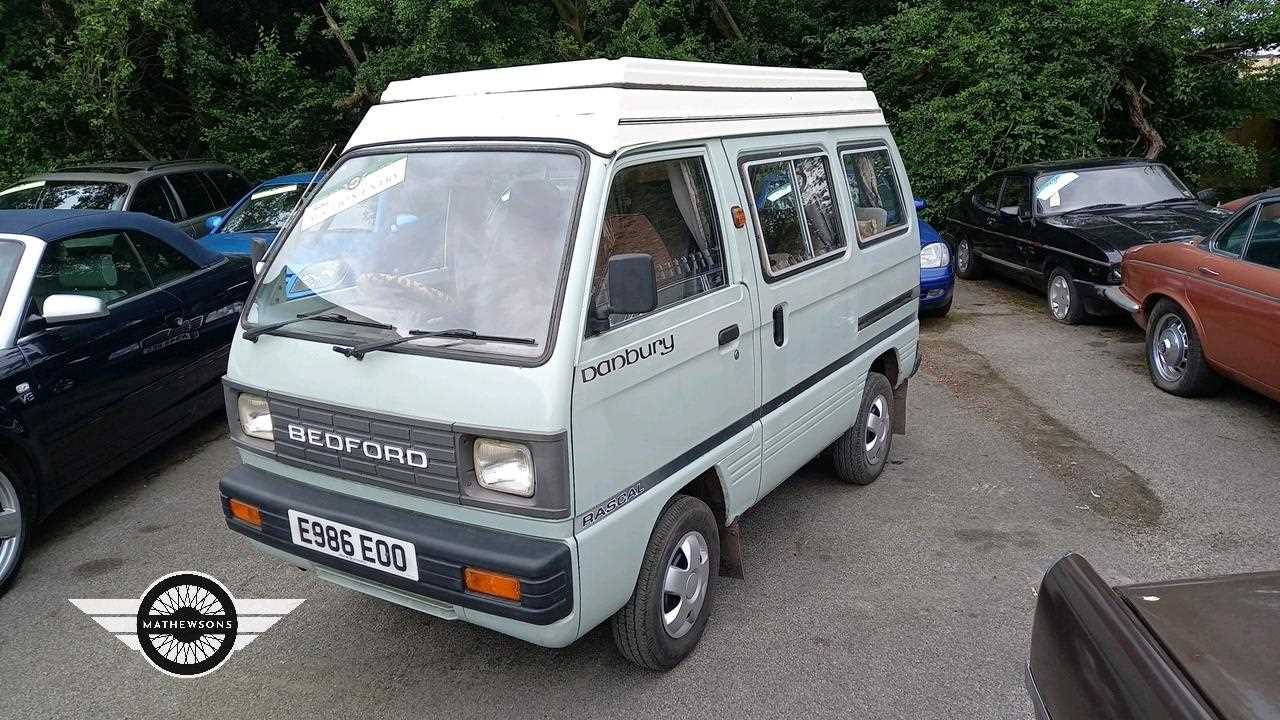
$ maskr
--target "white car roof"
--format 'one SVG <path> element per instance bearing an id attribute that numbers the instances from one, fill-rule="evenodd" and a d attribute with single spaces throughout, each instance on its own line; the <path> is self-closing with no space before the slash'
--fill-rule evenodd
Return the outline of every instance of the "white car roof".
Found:
<path id="1" fill-rule="evenodd" d="M 779 68 L 624 58 L 615 60 L 591 60 L 435 75 L 391 83 L 351 137 L 346 149 L 373 144 L 447 138 L 468 139 L 551 139 L 578 142 L 605 156 L 631 146 L 713 137 L 885 125 L 882 111 L 860 72 Z"/>

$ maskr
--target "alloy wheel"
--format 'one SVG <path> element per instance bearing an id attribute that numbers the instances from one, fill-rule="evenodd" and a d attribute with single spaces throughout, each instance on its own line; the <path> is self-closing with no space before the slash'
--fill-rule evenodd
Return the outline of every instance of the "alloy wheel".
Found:
<path id="1" fill-rule="evenodd" d="M 1051 311 L 1054 317 L 1059 320 L 1065 319 L 1070 311 L 1071 293 L 1067 278 L 1062 275 L 1055 275 L 1049 285 L 1049 302 Z"/>
<path id="2" fill-rule="evenodd" d="M 971 249 L 968 240 L 962 240 L 958 243 L 956 256 L 957 270 L 962 273 L 968 273 L 971 261 Z"/>
<path id="3" fill-rule="evenodd" d="M 11 480 L 4 474 L 0 472 L 0 579 L 6 578 L 14 569 L 18 563 L 25 527 L 18 492 Z"/>

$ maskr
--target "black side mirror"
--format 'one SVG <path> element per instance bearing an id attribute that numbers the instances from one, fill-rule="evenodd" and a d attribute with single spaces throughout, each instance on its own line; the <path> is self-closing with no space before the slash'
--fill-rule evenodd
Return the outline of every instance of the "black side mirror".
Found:
<path id="1" fill-rule="evenodd" d="M 1018 206 L 1006 206 L 1000 208 L 999 212 L 1002 217 L 1007 220 L 1017 220 L 1021 219 L 1020 212 L 1021 208 Z"/>
<path id="2" fill-rule="evenodd" d="M 1202 203 L 1210 205 L 1216 205 L 1218 201 L 1219 196 L 1216 190 L 1207 188 L 1199 191 L 1194 196 Z"/>
<path id="3" fill-rule="evenodd" d="M 250 255 L 252 263 L 256 269 L 257 264 L 263 261 L 267 253 L 268 249 L 267 243 L 262 238 L 252 238 L 250 245 Z"/>
<path id="4" fill-rule="evenodd" d="M 648 254 L 619 254 L 609 258 L 607 266 L 607 276 L 610 314 L 641 314 L 649 312 L 657 307 L 656 271 L 653 257 Z"/>

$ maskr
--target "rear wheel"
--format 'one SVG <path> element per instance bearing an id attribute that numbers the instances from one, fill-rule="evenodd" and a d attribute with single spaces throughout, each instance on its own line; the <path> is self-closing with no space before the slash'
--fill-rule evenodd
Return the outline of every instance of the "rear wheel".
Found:
<path id="1" fill-rule="evenodd" d="M 34 506 L 23 478 L 6 462 L 0 459 L 0 594 L 4 593 L 12 583 L 17 574 L 25 552 L 25 545 L 30 532 Z"/>
<path id="2" fill-rule="evenodd" d="M 1158 302 L 1150 314 L 1146 342 L 1148 367 L 1153 384 L 1166 392 L 1185 397 L 1199 397 L 1212 394 L 1220 388 L 1221 380 L 1206 363 L 1199 337 L 1184 310 L 1173 301 L 1165 299 Z"/>
<path id="3" fill-rule="evenodd" d="M 956 274 L 960 277 L 966 279 L 979 279 L 985 275 L 985 267 L 981 259 L 976 255 L 971 242 L 967 237 L 961 236 L 957 242 L 956 249 Z"/>
<path id="4" fill-rule="evenodd" d="M 831 447 L 833 464 L 837 477 L 846 482 L 862 485 L 870 484 L 878 478 L 887 462 L 893 437 L 892 428 L 893 388 L 886 376 L 871 371 L 868 376 L 864 390 L 858 424 L 843 434 Z"/>
<path id="5" fill-rule="evenodd" d="M 646 669 L 659 670 L 672 668 L 691 653 L 701 638 L 712 607 L 718 574 L 720 548 L 717 522 L 710 508 L 698 498 L 678 494 L 662 512 L 651 536 L 631 600 L 612 619 L 613 636 L 620 653 L 630 661 Z"/>

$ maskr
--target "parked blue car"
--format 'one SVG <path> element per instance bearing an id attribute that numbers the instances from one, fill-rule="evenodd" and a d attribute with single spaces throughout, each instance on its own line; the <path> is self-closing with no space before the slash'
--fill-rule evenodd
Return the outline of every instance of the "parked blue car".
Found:
<path id="1" fill-rule="evenodd" d="M 211 231 L 198 242 L 205 248 L 225 255 L 248 256 L 253 239 L 263 239 L 269 247 L 302 196 L 318 178 L 315 173 L 299 173 L 274 178 L 261 183 L 240 200 L 224 215 L 210 217 L 204 222 Z"/>
<path id="2" fill-rule="evenodd" d="M 919 224 L 921 246 L 920 263 L 920 315 L 927 317 L 940 317 L 946 315 L 951 307 L 954 295 L 954 273 L 951 261 L 950 247 L 933 227 L 920 219 Z M 916 199 L 915 203 L 917 210 L 925 208 L 924 200 Z"/>

